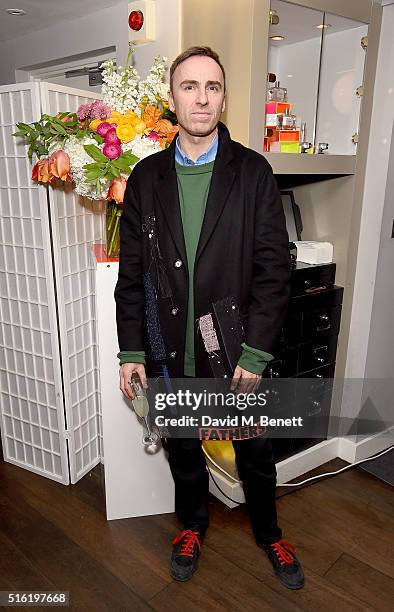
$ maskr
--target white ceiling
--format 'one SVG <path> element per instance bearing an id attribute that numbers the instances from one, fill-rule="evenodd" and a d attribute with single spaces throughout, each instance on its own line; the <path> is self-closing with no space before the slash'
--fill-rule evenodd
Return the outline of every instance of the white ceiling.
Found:
<path id="1" fill-rule="evenodd" d="M 321 37 L 322 30 L 315 27 L 323 22 L 323 12 L 293 4 L 279 0 L 271 0 L 271 9 L 276 10 L 280 20 L 278 25 L 270 26 L 269 35 L 283 35 L 285 40 L 278 42 L 270 40 L 270 44 L 279 47 L 285 44 L 290 44 L 314 38 Z M 326 13 L 325 23 L 332 25 L 324 31 L 326 36 L 344 30 L 362 26 L 366 24 L 346 18 Z"/>
<path id="2" fill-rule="evenodd" d="M 0 42 L 24 35 L 36 30 L 40 30 L 51 25 L 56 23 L 60 20 L 70 20 L 78 18 L 80 16 L 92 13 L 103 8 L 109 7 L 119 3 L 119 1 L 113 0 L 0 0 Z M 11 16 L 4 11 L 9 8 L 16 8 L 25 10 L 27 14 L 22 16 Z"/>
<path id="3" fill-rule="evenodd" d="M 98 10 L 118 4 L 120 0 L 0 0 L 0 42 L 24 35 L 36 30 L 42 29 L 56 23 L 60 20 L 71 20 L 83 15 L 94 13 Z M 316 29 L 316 25 L 322 21 L 322 12 L 275 0 L 271 0 L 271 8 L 276 9 L 280 17 L 279 25 L 270 27 L 270 34 L 280 34 L 285 36 L 285 40 L 281 43 L 272 43 L 276 46 L 283 44 L 289 44 L 320 36 L 322 31 Z M 333 26 L 326 31 L 327 34 L 350 28 L 359 26 L 363 24 L 344 18 L 330 15 L 325 20 Z M 25 10 L 27 14 L 22 16 L 11 16 L 4 11 L 8 8 L 19 8 Z"/>

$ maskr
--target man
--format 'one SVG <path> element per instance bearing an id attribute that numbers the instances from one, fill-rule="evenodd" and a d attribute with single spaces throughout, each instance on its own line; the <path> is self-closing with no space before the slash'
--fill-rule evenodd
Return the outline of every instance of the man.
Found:
<path id="1" fill-rule="evenodd" d="M 273 351 L 284 321 L 290 293 L 290 257 L 283 209 L 271 167 L 261 155 L 232 140 L 220 117 L 225 108 L 225 72 L 217 54 L 208 47 L 193 47 L 178 56 L 171 66 L 169 105 L 178 118 L 179 134 L 168 149 L 144 159 L 136 166 L 128 180 L 121 226 L 121 248 L 118 281 L 115 292 L 120 353 L 120 387 L 127 398 L 134 399 L 131 376 L 136 373 L 146 387 L 145 363 L 152 370 L 152 363 L 164 365 L 170 377 L 179 378 L 185 376 L 212 377 L 208 356 L 193 321 L 211 311 L 212 303 L 228 296 L 235 296 L 245 325 L 246 341 L 233 375 L 233 388 L 248 392 L 257 386 L 267 362 L 273 359 Z M 266 552 L 280 581 L 290 589 L 302 588 L 304 582 L 303 570 L 294 553 L 294 547 L 283 539 L 277 520 L 275 502 L 276 471 L 269 439 L 264 436 L 233 442 L 237 464 L 256 541 Z M 208 523 L 208 476 L 200 440 L 167 438 L 165 445 L 175 483 L 175 507 L 184 529 L 173 542 L 170 574 L 177 580 L 188 580 L 196 569 Z"/>

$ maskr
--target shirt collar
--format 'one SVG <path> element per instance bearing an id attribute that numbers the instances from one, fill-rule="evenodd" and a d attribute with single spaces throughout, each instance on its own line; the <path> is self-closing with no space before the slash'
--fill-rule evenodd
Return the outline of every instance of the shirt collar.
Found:
<path id="1" fill-rule="evenodd" d="M 204 164 L 209 163 L 215 160 L 217 152 L 218 146 L 218 133 L 215 138 L 207 150 L 207 151 L 200 155 L 195 161 L 190 159 L 183 151 L 180 146 L 179 141 L 179 136 L 177 137 L 175 145 L 175 160 L 178 164 L 186 166 L 200 165 Z"/>

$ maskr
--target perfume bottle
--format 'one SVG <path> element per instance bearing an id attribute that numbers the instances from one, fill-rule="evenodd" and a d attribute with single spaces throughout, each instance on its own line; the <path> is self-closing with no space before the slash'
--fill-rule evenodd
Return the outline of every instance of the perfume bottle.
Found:
<path id="1" fill-rule="evenodd" d="M 281 129 L 286 130 L 294 130 L 296 129 L 296 125 L 297 119 L 296 115 L 290 113 L 290 109 L 286 108 L 284 113 L 282 116 L 281 124 Z"/>
<path id="2" fill-rule="evenodd" d="M 274 87 L 268 89 L 268 101 L 283 102 L 287 102 L 287 88 L 280 87 L 280 82 L 276 81 Z"/>

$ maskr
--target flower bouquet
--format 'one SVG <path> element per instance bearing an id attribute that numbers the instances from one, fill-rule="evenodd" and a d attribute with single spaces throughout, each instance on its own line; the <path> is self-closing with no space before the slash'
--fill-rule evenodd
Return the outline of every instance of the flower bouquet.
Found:
<path id="1" fill-rule="evenodd" d="M 28 151 L 29 159 L 38 158 L 32 169 L 32 179 L 40 183 L 56 186 L 69 182 L 79 195 L 96 200 L 108 200 L 107 211 L 107 256 L 113 257 L 119 254 L 119 224 L 127 179 L 138 161 L 168 146 L 178 131 L 175 116 L 169 109 L 167 96 L 168 86 L 163 82 L 166 58 L 157 56 L 145 80 L 141 79 L 137 70 L 129 64 L 134 49 L 130 48 L 126 66 L 116 68 L 112 60 L 107 60 L 101 65 L 103 82 L 102 99 L 81 105 L 75 113 L 65 111 L 53 116 L 44 114 L 39 121 L 32 124 L 17 123 L 18 130 L 14 135 L 25 139 L 29 147 Z"/>

